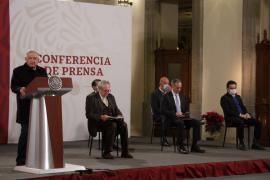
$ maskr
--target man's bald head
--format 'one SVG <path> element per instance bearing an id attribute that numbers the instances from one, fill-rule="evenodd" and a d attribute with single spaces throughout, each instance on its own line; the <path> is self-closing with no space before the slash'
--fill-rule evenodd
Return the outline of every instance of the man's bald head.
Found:
<path id="1" fill-rule="evenodd" d="M 169 91 L 170 91 L 169 80 L 167 77 L 164 76 L 160 78 L 159 87 L 159 89 L 163 91 L 165 93 Z"/>
<path id="2" fill-rule="evenodd" d="M 169 84 L 169 79 L 166 77 L 164 76 L 160 78 L 160 80 L 159 84 L 163 86 L 165 84 Z"/>

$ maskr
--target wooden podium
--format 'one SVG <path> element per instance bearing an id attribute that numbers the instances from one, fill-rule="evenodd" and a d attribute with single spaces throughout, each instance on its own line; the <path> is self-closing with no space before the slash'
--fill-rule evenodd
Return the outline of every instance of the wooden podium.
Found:
<path id="1" fill-rule="evenodd" d="M 31 98 L 31 102 L 29 122 L 28 139 L 26 158 L 26 165 L 21 169 L 17 166 L 16 170 L 33 173 L 43 174 L 44 173 L 51 173 L 48 171 L 55 169 L 59 169 L 51 172 L 62 172 L 76 170 L 82 170 L 86 169 L 82 166 L 71 165 L 74 167 L 68 170 L 65 170 L 65 165 L 63 161 L 63 141 L 62 118 L 62 109 L 61 96 L 71 91 L 72 89 L 72 78 L 60 78 L 54 76 L 55 80 L 50 83 L 50 78 L 44 77 L 36 77 L 26 88 L 26 95 L 22 98 Z M 55 86 L 51 86 L 56 83 L 54 82 L 59 82 L 57 89 L 55 89 Z"/>

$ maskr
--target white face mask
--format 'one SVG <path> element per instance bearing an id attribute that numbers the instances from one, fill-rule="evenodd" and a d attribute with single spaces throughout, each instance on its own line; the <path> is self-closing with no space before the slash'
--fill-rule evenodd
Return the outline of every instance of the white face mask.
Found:
<path id="1" fill-rule="evenodd" d="M 236 89 L 229 89 L 228 93 L 229 91 L 229 94 L 234 95 L 238 92 L 237 91 Z"/>
<path id="2" fill-rule="evenodd" d="M 168 84 L 164 84 L 163 87 L 163 91 L 166 93 L 170 91 L 170 86 Z"/>

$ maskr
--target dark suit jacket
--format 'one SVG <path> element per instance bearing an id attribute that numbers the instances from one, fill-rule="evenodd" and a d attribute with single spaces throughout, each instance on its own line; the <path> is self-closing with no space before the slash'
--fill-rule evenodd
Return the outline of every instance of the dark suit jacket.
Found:
<path id="1" fill-rule="evenodd" d="M 102 125 L 102 121 L 100 120 L 100 116 L 104 114 L 104 106 L 99 94 L 100 93 L 92 93 L 86 97 L 86 105 L 85 109 L 86 111 L 86 116 L 88 120 L 88 128 L 90 135 L 95 137 L 100 126 Z M 112 107 L 112 116 L 115 116 L 122 115 L 122 114 L 117 105 L 114 96 L 111 94 L 110 93 L 107 97 L 109 105 L 110 106 Z"/>
<path id="2" fill-rule="evenodd" d="M 173 120 L 177 118 L 176 115 L 176 107 L 174 99 L 173 94 L 172 92 L 169 92 L 163 96 L 163 99 L 161 103 L 161 112 L 166 116 L 166 120 L 168 119 Z M 179 96 L 181 104 L 181 109 L 182 113 L 190 112 L 189 111 L 189 102 L 188 98 L 184 95 L 183 94 L 179 94 Z M 184 118 L 186 118 L 185 116 Z"/>
<path id="3" fill-rule="evenodd" d="M 152 91 L 151 98 L 151 106 L 153 117 L 153 119 L 157 121 L 161 120 L 161 103 L 163 95 L 163 91 L 162 93 L 158 87 L 153 93 Z"/>
<path id="4" fill-rule="evenodd" d="M 231 95 L 228 93 L 227 93 L 221 97 L 220 103 L 223 110 L 225 119 L 228 123 L 229 120 L 229 122 L 236 118 L 239 118 L 239 113 L 233 99 L 232 95 Z M 236 95 L 236 97 L 239 102 L 241 108 L 243 112 L 243 113 L 247 113 L 247 110 L 242 101 L 241 97 L 238 95 Z"/>
<path id="5" fill-rule="evenodd" d="M 26 87 L 34 78 L 39 76 L 42 77 L 47 77 L 47 74 L 45 69 L 39 66 L 37 66 L 36 70 L 34 70 L 31 68 L 25 63 L 25 64 L 14 69 L 11 81 L 11 88 L 12 92 L 16 93 L 17 97 L 17 117 L 16 122 L 19 123 L 28 123 L 29 121 L 30 104 L 31 100 L 29 99 L 21 99 L 20 96 L 20 88 L 22 87 Z"/>

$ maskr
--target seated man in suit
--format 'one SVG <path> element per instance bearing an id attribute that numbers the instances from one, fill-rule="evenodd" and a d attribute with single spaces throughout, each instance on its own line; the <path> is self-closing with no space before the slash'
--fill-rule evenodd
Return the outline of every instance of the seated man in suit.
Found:
<path id="1" fill-rule="evenodd" d="M 164 95 L 161 104 L 161 111 L 166 117 L 166 123 L 171 126 L 176 126 L 177 130 L 177 140 L 178 150 L 180 153 L 187 154 L 188 152 L 185 147 L 183 142 L 185 138 L 185 131 L 184 127 L 191 128 L 192 126 L 193 130 L 193 140 L 191 150 L 191 152 L 205 153 L 205 150 L 200 149 L 199 144 L 198 146 L 197 142 L 200 138 L 200 128 L 201 124 L 199 120 L 193 119 L 189 117 L 189 102 L 187 97 L 181 93 L 182 86 L 182 82 L 178 79 L 175 79 L 171 81 L 172 91 Z"/>
<path id="2" fill-rule="evenodd" d="M 114 140 L 118 129 L 121 139 L 122 152 L 121 157 L 126 158 L 133 158 L 131 154 L 129 154 L 128 149 L 128 134 L 127 125 L 122 118 L 113 120 L 111 117 L 121 117 L 122 115 L 121 111 L 119 110 L 114 97 L 110 92 L 110 82 L 103 80 L 98 85 L 98 92 L 93 95 L 87 96 L 86 103 L 86 116 L 88 121 L 90 132 L 92 136 L 96 136 L 98 130 L 100 130 L 102 133 L 103 150 L 102 155 L 104 159 L 111 159 L 115 158 L 110 153 L 113 149 Z"/>
<path id="3" fill-rule="evenodd" d="M 93 94 L 98 93 L 98 84 L 99 84 L 101 80 L 99 79 L 95 79 L 91 82 L 91 86 L 93 90 L 93 92 L 92 92 L 87 96 L 95 95 Z M 113 149 L 117 149 L 116 138 L 115 139 L 115 143 L 114 141 Z M 90 124 L 88 124 L 88 130 L 90 132 L 91 127 L 89 127 Z M 119 147 L 118 147 L 119 149 L 121 148 Z"/>
<path id="4" fill-rule="evenodd" d="M 222 107 L 224 114 L 226 123 L 230 125 L 238 127 L 237 128 L 237 134 L 239 141 L 239 149 L 242 150 L 246 150 L 246 148 L 243 140 L 244 136 L 244 126 L 245 124 L 256 127 L 254 129 L 254 137 L 252 147 L 252 149 L 263 150 L 264 148 L 258 144 L 258 141 L 260 137 L 261 131 L 261 123 L 257 120 L 252 117 L 247 111 L 247 110 L 242 101 L 241 96 L 238 95 L 236 90 L 237 86 L 237 82 L 231 80 L 229 81 L 228 81 L 226 86 L 227 88 L 227 93 L 221 97 L 220 103 Z"/>
<path id="5" fill-rule="evenodd" d="M 162 122 L 161 105 L 161 100 L 164 94 L 170 91 L 169 80 L 167 77 L 161 77 L 160 79 L 159 86 L 153 93 L 152 91 L 151 98 L 151 105 L 153 116 L 153 120 L 156 122 Z M 169 146 L 169 144 L 166 138 L 163 141 L 165 146 Z"/>

